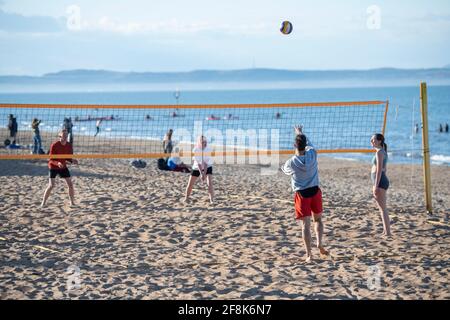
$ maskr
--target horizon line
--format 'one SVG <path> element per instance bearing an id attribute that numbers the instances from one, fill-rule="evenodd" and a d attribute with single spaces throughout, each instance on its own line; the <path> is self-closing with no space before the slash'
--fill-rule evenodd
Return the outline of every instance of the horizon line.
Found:
<path id="1" fill-rule="evenodd" d="M 109 69 L 94 69 L 85 68 L 63 69 L 56 71 L 43 73 L 38 75 L 24 74 L 0 74 L 0 77 L 41 77 L 58 74 L 65 72 L 84 71 L 104 72 L 123 73 L 132 73 L 143 74 L 147 73 L 160 74 L 192 73 L 197 72 L 234 72 L 238 71 L 261 70 L 281 71 L 296 72 L 338 72 L 359 71 L 364 72 L 364 71 L 389 70 L 413 71 L 422 70 L 445 69 L 450 69 L 450 64 L 444 66 L 438 67 L 405 68 L 393 67 L 386 66 L 384 67 L 358 69 L 288 69 L 280 68 L 262 67 L 248 68 L 226 69 L 193 69 L 186 71 L 133 71 L 135 70 L 124 71 Z"/>

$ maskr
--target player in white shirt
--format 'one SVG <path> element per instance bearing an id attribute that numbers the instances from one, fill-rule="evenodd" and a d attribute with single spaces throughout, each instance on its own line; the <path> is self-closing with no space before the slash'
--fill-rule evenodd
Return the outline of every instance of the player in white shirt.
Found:
<path id="1" fill-rule="evenodd" d="M 194 185 L 198 178 L 201 177 L 201 180 L 207 182 L 210 201 L 211 204 L 213 204 L 214 192 L 213 188 L 212 175 L 212 170 L 213 160 L 211 156 L 211 149 L 207 145 L 207 138 L 201 135 L 198 139 L 197 144 L 193 150 L 194 155 L 193 160 L 192 172 L 186 189 L 185 202 L 188 202 Z"/>

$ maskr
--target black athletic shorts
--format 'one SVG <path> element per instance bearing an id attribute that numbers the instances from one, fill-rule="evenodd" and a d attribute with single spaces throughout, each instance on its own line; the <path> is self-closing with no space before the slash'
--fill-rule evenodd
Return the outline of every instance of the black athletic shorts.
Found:
<path id="1" fill-rule="evenodd" d="M 199 177 L 200 175 L 200 171 L 198 170 L 193 170 L 191 174 L 192 176 Z M 212 175 L 212 167 L 208 167 L 207 170 L 206 174 L 208 175 L 208 174 Z"/>
<path id="2" fill-rule="evenodd" d="M 56 178 L 57 174 L 58 175 L 62 178 L 67 178 L 71 177 L 70 173 L 68 168 L 63 168 L 65 169 L 49 169 L 49 177 L 52 178 Z"/>
<path id="3" fill-rule="evenodd" d="M 385 173 L 386 172 L 382 172 L 380 181 L 378 187 L 379 188 L 386 190 L 388 190 L 390 185 L 389 179 L 387 177 Z M 376 172 L 372 172 L 371 175 L 372 183 L 375 184 L 376 174 Z"/>

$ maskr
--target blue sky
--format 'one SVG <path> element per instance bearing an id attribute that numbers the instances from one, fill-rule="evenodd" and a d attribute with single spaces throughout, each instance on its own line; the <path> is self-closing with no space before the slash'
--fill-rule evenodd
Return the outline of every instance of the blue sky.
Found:
<path id="1" fill-rule="evenodd" d="M 450 0 L 413 1 L 399 0 L 378 1 L 352 0 L 339 1 L 333 0 L 304 1 L 296 0 L 238 0 L 220 1 L 192 0 L 188 1 L 100 0 L 53 0 L 0 0 L 0 74 L 35 75 L 70 69 L 105 69 L 123 71 L 186 71 L 200 69 L 238 69 L 255 67 L 302 70 L 347 69 L 365 69 L 383 67 L 411 68 L 440 67 L 450 64 Z M 292 21 L 294 28 L 293 34 L 286 36 L 279 32 L 282 20 Z M 374 4 L 379 11 L 367 10 Z M 80 15 L 74 13 L 79 9 Z"/>

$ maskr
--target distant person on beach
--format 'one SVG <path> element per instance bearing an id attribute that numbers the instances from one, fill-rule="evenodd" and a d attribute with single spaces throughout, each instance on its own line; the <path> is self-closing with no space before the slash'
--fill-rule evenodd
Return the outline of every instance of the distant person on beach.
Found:
<path id="1" fill-rule="evenodd" d="M 189 173 L 191 170 L 190 166 L 187 165 L 182 162 L 181 158 L 177 155 L 175 155 L 179 152 L 178 148 L 179 147 L 175 148 L 175 154 L 170 157 L 167 162 L 167 165 L 170 171 L 180 172 Z"/>
<path id="2" fill-rule="evenodd" d="M 225 119 L 223 120 L 237 120 L 240 118 L 236 116 L 233 116 L 231 113 L 229 114 L 223 118 Z"/>
<path id="3" fill-rule="evenodd" d="M 9 118 L 8 127 L 9 131 L 9 135 L 12 140 L 12 145 L 15 145 L 16 143 L 16 138 L 18 130 L 18 127 L 17 120 L 12 113 L 11 115 L 10 113 Z"/>
<path id="4" fill-rule="evenodd" d="M 170 128 L 164 137 L 163 142 L 163 147 L 164 153 L 169 154 L 171 154 L 173 149 L 173 142 L 172 140 L 173 130 L 171 129 Z"/>
<path id="5" fill-rule="evenodd" d="M 445 132 L 448 133 L 449 131 L 449 126 L 447 122 L 445 125 Z"/>
<path id="6" fill-rule="evenodd" d="M 179 115 L 175 112 L 173 112 L 171 116 L 173 117 L 177 117 Z"/>
<path id="7" fill-rule="evenodd" d="M 68 134 L 68 142 L 73 145 L 73 124 L 71 119 L 70 117 L 68 118 L 64 118 L 63 123 L 63 129 L 67 130 Z"/>
<path id="8" fill-rule="evenodd" d="M 50 159 L 48 163 L 49 173 L 49 183 L 44 193 L 43 199 L 40 207 L 45 207 L 46 204 L 51 192 L 56 185 L 56 180 L 55 180 L 58 175 L 65 180 L 68 187 L 69 193 L 70 203 L 72 206 L 75 205 L 74 196 L 74 189 L 73 184 L 71 180 L 71 175 L 67 166 L 67 163 L 78 164 L 78 161 L 75 159 Z M 63 154 L 67 155 L 73 153 L 72 145 L 68 141 L 68 133 L 66 129 L 62 129 L 59 133 L 59 140 L 55 142 L 51 145 L 49 155 Z"/>
<path id="9" fill-rule="evenodd" d="M 377 151 L 372 161 L 371 177 L 373 190 L 373 194 L 379 209 L 383 224 L 383 235 L 389 237 L 391 236 L 390 221 L 387 209 L 387 193 L 390 183 L 386 174 L 388 157 L 387 151 L 387 147 L 384 136 L 381 134 L 374 134 L 371 139 L 371 145 Z"/>
<path id="10" fill-rule="evenodd" d="M 41 120 L 39 120 L 36 118 L 35 117 L 32 121 L 31 127 L 33 131 L 34 134 L 33 139 L 33 149 L 32 153 L 35 154 L 41 154 L 42 149 L 42 145 L 39 127 Z"/>
<path id="11" fill-rule="evenodd" d="M 220 120 L 220 118 L 215 116 L 216 115 L 212 114 L 206 119 L 209 120 Z"/>
<path id="12" fill-rule="evenodd" d="M 153 119 L 150 115 L 146 115 L 145 119 L 148 120 L 153 120 Z"/>
<path id="13" fill-rule="evenodd" d="M 303 132 L 302 126 L 294 126 L 296 136 L 294 144 L 296 154 L 283 165 L 281 169 L 284 173 L 291 176 L 291 180 L 292 188 L 295 193 L 294 205 L 296 219 L 302 220 L 302 235 L 306 253 L 305 259 L 307 263 L 312 260 L 311 241 L 311 216 L 314 222 L 314 227 L 316 235 L 316 245 L 321 255 L 329 255 L 328 251 L 324 247 L 322 241 L 324 226 L 322 219 L 323 208 L 322 201 L 322 193 L 319 184 L 319 177 L 317 155 L 317 151 Z"/>
<path id="14" fill-rule="evenodd" d="M 213 171 L 213 159 L 211 155 L 211 149 L 207 145 L 207 140 L 205 136 L 200 136 L 195 147 L 193 149 L 193 161 L 192 172 L 187 185 L 185 197 L 184 201 L 187 203 L 191 194 L 194 185 L 199 176 L 203 182 L 206 181 L 208 188 L 210 203 L 213 204 L 214 202 L 214 193 L 212 177 Z"/>
<path id="15" fill-rule="evenodd" d="M 277 112 L 275 116 L 276 119 L 280 119 L 281 118 L 281 114 Z"/>
<path id="16" fill-rule="evenodd" d="M 414 129 L 416 134 L 419 132 L 419 126 L 416 122 L 415 127 Z"/>
<path id="17" fill-rule="evenodd" d="M 94 135 L 95 138 L 99 133 L 100 131 L 101 122 L 102 124 L 102 119 L 98 119 L 100 120 L 97 120 L 96 125 L 96 133 Z"/>

